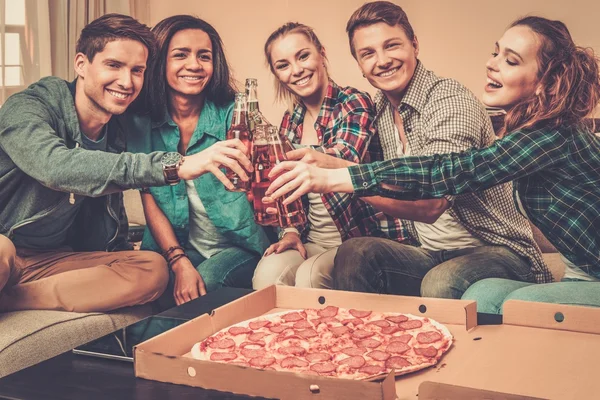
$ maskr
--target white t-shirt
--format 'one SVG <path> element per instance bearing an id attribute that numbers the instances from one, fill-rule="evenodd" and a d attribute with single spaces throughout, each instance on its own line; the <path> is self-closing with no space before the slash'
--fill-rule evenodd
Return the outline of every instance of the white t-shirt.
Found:
<path id="1" fill-rule="evenodd" d="M 208 258 L 231 246 L 226 237 L 219 233 L 217 229 L 208 216 L 205 208 L 199 196 L 192 180 L 187 180 L 185 183 L 189 201 L 189 242 L 203 257 Z"/>
<path id="2" fill-rule="evenodd" d="M 309 205 L 308 220 L 310 224 L 310 228 L 308 233 L 307 240 L 320 246 L 327 249 L 340 246 L 342 242 L 341 236 L 332 218 L 326 208 L 320 194 L 308 193 Z"/>
<path id="3" fill-rule="evenodd" d="M 471 247 L 483 246 L 486 244 L 480 240 L 465 229 L 463 225 L 446 210 L 438 219 L 435 223 L 430 224 L 414 221 L 414 225 L 419 237 L 423 249 L 432 251 L 449 250 L 453 250 Z M 398 148 L 397 153 L 399 157 L 410 156 L 410 149 L 407 142 L 406 148 L 402 142 L 397 127 L 395 127 L 398 140 Z"/>

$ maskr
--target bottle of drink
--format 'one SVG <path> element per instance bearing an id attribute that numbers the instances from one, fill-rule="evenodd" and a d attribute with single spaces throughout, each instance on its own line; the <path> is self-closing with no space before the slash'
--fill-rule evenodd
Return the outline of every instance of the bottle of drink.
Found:
<path id="1" fill-rule="evenodd" d="M 269 205 L 262 202 L 263 197 L 271 182 L 268 176 L 274 164 L 271 159 L 270 155 L 266 129 L 267 125 L 257 125 L 253 139 L 253 147 L 252 151 L 253 165 L 254 169 L 252 183 L 252 194 L 248 197 L 252 199 L 254 211 L 255 220 L 257 224 L 265 226 L 274 226 L 279 224 L 278 216 L 274 214 L 267 214 L 267 207 L 276 207 L 276 205 Z"/>
<path id="2" fill-rule="evenodd" d="M 257 90 L 258 86 L 257 79 L 255 78 L 247 78 L 245 84 L 245 90 L 247 98 L 247 108 L 248 114 L 255 111 L 259 112 L 259 106 Z M 251 134 L 255 134 L 254 133 L 256 126 L 254 120 L 249 119 L 248 124 Z"/>
<path id="3" fill-rule="evenodd" d="M 247 121 L 247 108 L 246 95 L 243 93 L 236 93 L 235 98 L 234 112 L 230 129 L 228 131 L 226 137 L 228 139 L 240 139 L 246 146 L 247 150 L 246 154 L 249 155 L 252 147 L 251 136 Z M 249 181 L 243 182 L 235 172 L 228 168 L 225 169 L 227 178 L 233 183 L 234 187 L 232 190 L 228 189 L 227 190 L 239 192 L 247 192 L 250 188 L 251 182 Z"/>
<path id="4" fill-rule="evenodd" d="M 258 110 L 248 111 L 248 117 L 251 122 L 256 126 L 260 125 L 264 125 L 266 130 L 266 127 L 271 126 L 271 125 L 264 115 Z M 295 149 L 289 138 L 284 134 L 280 134 L 280 140 L 283 147 L 284 152 L 286 153 Z"/>
<path id="5" fill-rule="evenodd" d="M 302 200 L 298 199 L 287 205 L 283 205 L 283 201 L 289 196 L 285 195 L 277 200 L 278 218 L 279 224 L 282 228 L 293 227 L 297 227 L 305 224 L 307 220 L 303 207 Z M 284 161 L 287 160 L 286 154 L 283 147 L 277 127 L 271 126 L 267 127 L 267 137 L 269 152 L 272 166 Z"/>

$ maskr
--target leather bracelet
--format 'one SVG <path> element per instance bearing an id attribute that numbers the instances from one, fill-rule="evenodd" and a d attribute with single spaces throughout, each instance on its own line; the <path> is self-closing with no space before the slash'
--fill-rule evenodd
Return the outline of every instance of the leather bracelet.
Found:
<path id="1" fill-rule="evenodd" d="M 168 258 L 169 254 L 170 254 L 176 250 L 180 250 L 184 251 L 183 247 L 179 246 L 172 246 L 165 251 L 162 254 L 164 258 Z"/>
<path id="2" fill-rule="evenodd" d="M 171 269 L 175 261 L 179 260 L 180 258 L 184 258 L 184 257 L 189 259 L 189 257 L 184 253 L 180 253 L 173 256 L 173 257 L 168 260 L 168 268 Z"/>

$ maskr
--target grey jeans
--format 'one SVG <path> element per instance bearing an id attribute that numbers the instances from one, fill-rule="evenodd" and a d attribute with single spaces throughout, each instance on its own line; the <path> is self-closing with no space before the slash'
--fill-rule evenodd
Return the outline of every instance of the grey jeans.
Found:
<path id="1" fill-rule="evenodd" d="M 527 282 L 535 282 L 529 262 L 504 246 L 483 246 L 453 250 L 431 251 L 381 238 L 352 238 L 343 243 L 338 250 L 333 271 L 334 289 L 376 293 L 459 299 L 471 284 L 486 278 L 504 278 Z"/>

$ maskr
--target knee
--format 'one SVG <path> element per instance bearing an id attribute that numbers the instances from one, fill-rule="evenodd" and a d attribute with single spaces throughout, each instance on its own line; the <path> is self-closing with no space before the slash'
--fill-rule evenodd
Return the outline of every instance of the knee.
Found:
<path id="1" fill-rule="evenodd" d="M 462 297 L 463 300 L 472 300 L 477 302 L 477 311 L 482 313 L 497 314 L 501 314 L 502 304 L 510 293 L 510 291 L 505 290 L 503 286 L 504 279 L 494 278 L 489 278 L 473 283 L 464 293 Z"/>
<path id="2" fill-rule="evenodd" d="M 334 265 L 332 273 L 335 281 L 339 280 L 343 281 L 354 276 L 364 269 L 365 264 L 371 260 L 371 254 L 377 247 L 377 242 L 366 238 L 353 238 L 346 241 L 341 244 L 334 259 Z"/>
<path id="3" fill-rule="evenodd" d="M 262 289 L 274 284 L 285 284 L 294 285 L 294 280 L 292 276 L 291 282 L 283 276 L 286 270 L 290 268 L 289 263 L 286 262 L 284 256 L 288 252 L 284 252 L 279 254 L 273 254 L 263 257 L 256 266 L 252 280 L 252 287 L 256 290 Z"/>
<path id="4" fill-rule="evenodd" d="M 144 298 L 144 302 L 153 301 L 161 295 L 167 287 L 169 280 L 169 273 L 166 261 L 160 254 L 150 251 L 135 251 L 131 262 L 137 267 L 133 269 L 136 275 L 134 282 L 136 287 L 136 291 Z"/>
<path id="5" fill-rule="evenodd" d="M 459 299 L 469 286 L 469 282 L 460 276 L 450 273 L 446 269 L 435 267 L 427 273 L 423 279 L 421 286 L 421 297 L 443 298 Z"/>

